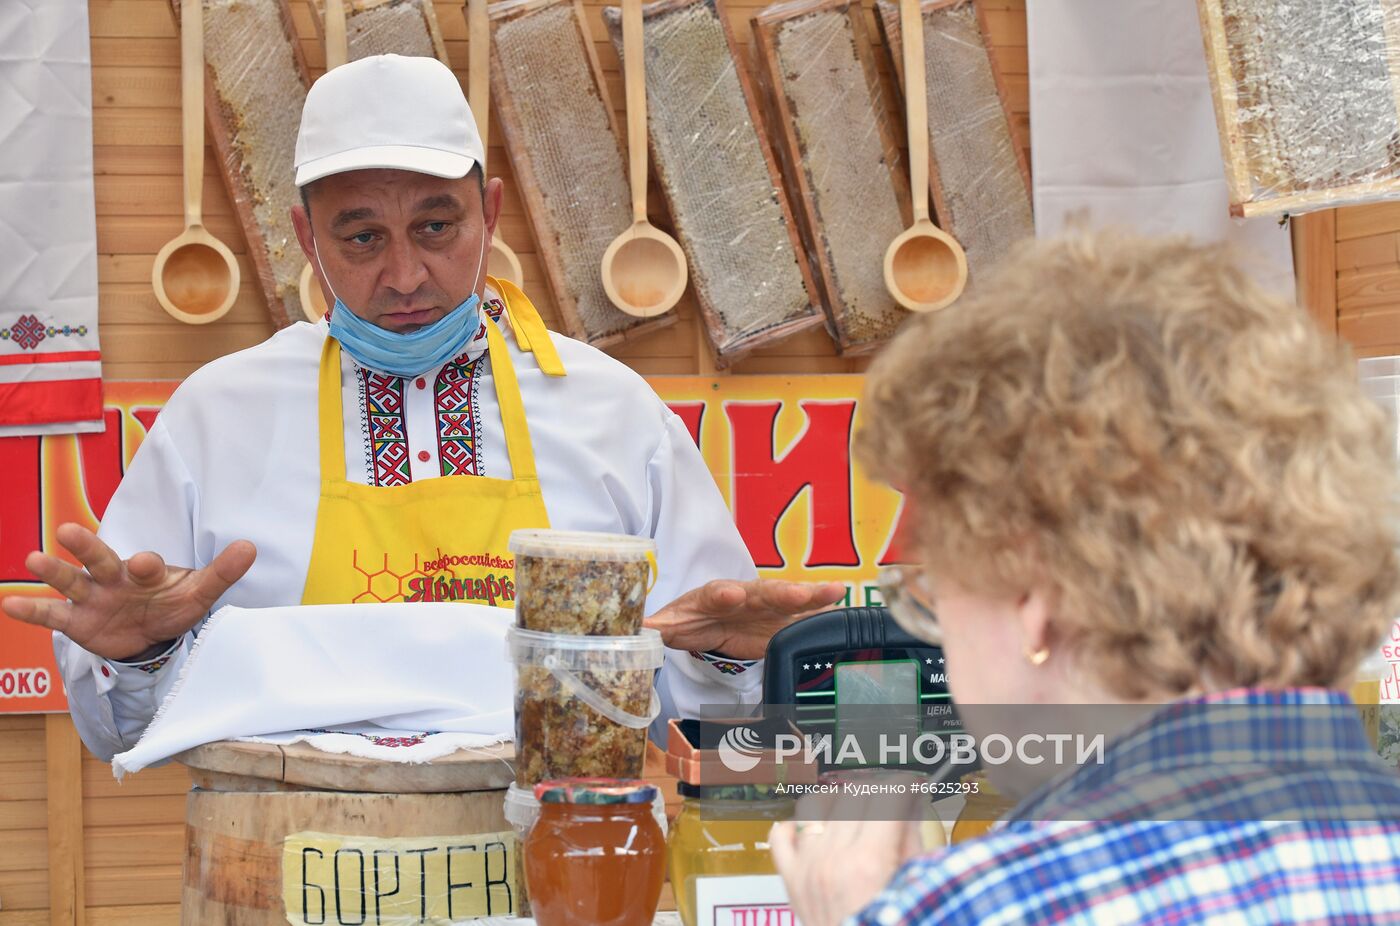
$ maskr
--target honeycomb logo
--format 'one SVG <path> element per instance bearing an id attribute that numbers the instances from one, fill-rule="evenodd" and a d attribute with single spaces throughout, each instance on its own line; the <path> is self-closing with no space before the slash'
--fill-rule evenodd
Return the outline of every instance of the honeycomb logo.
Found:
<path id="1" fill-rule="evenodd" d="M 414 554 L 411 568 L 401 572 L 391 567 L 388 554 L 382 555 L 380 564 L 362 563 L 358 550 L 354 551 L 353 568 L 364 580 L 365 590 L 354 598 L 352 603 L 387 602 L 402 602 L 409 594 L 406 583 L 408 579 L 422 574 L 419 555 Z"/>

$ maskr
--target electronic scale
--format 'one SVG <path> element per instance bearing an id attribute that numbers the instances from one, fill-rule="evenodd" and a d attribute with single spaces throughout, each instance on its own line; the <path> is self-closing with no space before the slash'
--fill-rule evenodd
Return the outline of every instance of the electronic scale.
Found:
<path id="1" fill-rule="evenodd" d="M 897 625 L 885 607 L 862 607 L 822 612 L 788 626 L 773 636 L 766 652 L 764 687 L 765 714 L 788 716 L 803 734 L 854 734 L 864 741 L 870 742 L 877 731 L 891 737 L 929 733 L 945 736 L 962 730 L 946 682 L 947 666 L 943 648 L 912 636 Z M 867 749 L 864 765 L 882 764 L 873 749 Z"/>

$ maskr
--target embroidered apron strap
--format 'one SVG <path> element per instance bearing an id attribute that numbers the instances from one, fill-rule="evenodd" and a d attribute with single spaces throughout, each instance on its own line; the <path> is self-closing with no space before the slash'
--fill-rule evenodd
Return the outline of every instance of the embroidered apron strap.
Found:
<path id="1" fill-rule="evenodd" d="M 488 276 L 488 282 L 503 296 L 514 335 L 522 350 L 533 353 L 540 368 L 546 375 L 563 377 L 567 374 L 545 325 L 532 303 L 519 288 L 509 281 Z"/>
<path id="2" fill-rule="evenodd" d="M 341 394 L 340 344 L 334 337 L 326 336 L 320 363 L 318 398 L 319 442 L 320 470 L 322 481 L 344 482 L 346 476 L 346 464 L 344 444 L 344 427 Z"/>
<path id="3" fill-rule="evenodd" d="M 518 382 L 505 340 L 496 324 L 487 315 L 485 319 L 492 377 L 495 385 L 513 480 L 537 479 L 535 460 Z"/>

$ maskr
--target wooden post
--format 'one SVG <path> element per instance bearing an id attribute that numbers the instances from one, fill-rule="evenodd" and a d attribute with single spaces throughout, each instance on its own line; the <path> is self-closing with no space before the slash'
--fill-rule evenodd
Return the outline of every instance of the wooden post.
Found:
<path id="1" fill-rule="evenodd" d="M 1336 238 L 1336 209 L 1328 209 L 1293 217 L 1291 228 L 1298 302 L 1313 316 L 1323 330 L 1335 336 L 1338 331 Z"/>
<path id="2" fill-rule="evenodd" d="M 707 334 L 705 321 L 697 307 L 694 311 L 693 319 L 696 333 L 697 355 L 697 374 L 703 376 L 713 376 L 718 372 L 714 354 Z"/>
<path id="3" fill-rule="evenodd" d="M 85 891 L 81 768 L 83 747 L 70 717 L 67 713 L 54 713 L 45 717 L 45 743 L 47 778 L 47 809 L 50 925 L 55 926 L 83 926 L 85 922 Z"/>

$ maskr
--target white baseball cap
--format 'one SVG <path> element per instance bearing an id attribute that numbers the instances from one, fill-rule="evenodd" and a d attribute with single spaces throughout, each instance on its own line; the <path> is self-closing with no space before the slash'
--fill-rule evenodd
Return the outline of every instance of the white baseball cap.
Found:
<path id="1" fill-rule="evenodd" d="M 485 158 L 476 122 L 455 74 L 437 58 L 386 54 L 359 59 L 330 70 L 313 84 L 305 100 L 294 156 L 295 184 L 299 187 L 331 174 L 366 168 L 396 168 L 447 178 L 461 178 Z"/>

